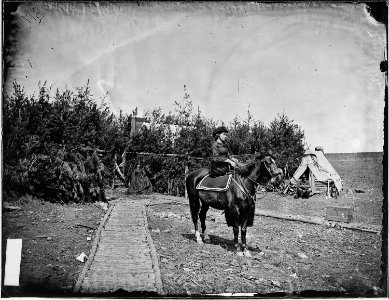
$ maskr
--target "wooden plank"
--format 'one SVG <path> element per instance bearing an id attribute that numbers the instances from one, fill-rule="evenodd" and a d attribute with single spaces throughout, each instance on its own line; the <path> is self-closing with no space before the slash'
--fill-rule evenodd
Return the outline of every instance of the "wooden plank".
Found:
<path id="1" fill-rule="evenodd" d="M 106 232 L 102 233 L 101 238 L 102 243 L 103 243 L 110 240 L 111 239 L 116 239 L 116 241 L 121 241 L 121 244 L 124 240 L 128 241 L 126 240 L 137 242 L 145 242 L 146 246 L 147 244 L 147 240 L 146 236 L 142 234 L 138 234 L 137 236 L 132 236 L 125 232 L 107 231 L 109 232 Z"/>
<path id="2" fill-rule="evenodd" d="M 85 278 L 85 287 L 89 287 L 90 288 L 94 286 L 97 290 L 98 288 L 113 289 L 117 289 L 121 286 L 133 287 L 134 288 L 137 286 L 144 286 L 155 287 L 155 286 L 152 280 L 146 280 L 142 282 L 139 282 L 139 280 L 133 281 L 132 282 L 133 278 L 129 279 L 124 278 L 110 278 L 102 279 L 98 280 L 94 280 L 93 278 L 89 277 Z M 139 278 L 140 280 L 144 280 L 144 278 Z"/>
<path id="3" fill-rule="evenodd" d="M 133 237 L 134 239 L 137 238 L 145 238 L 146 236 L 146 230 L 143 228 L 139 229 L 138 228 L 136 232 L 132 232 L 136 230 L 132 230 L 134 228 L 128 228 L 131 230 L 126 229 L 127 230 L 104 230 L 101 235 L 103 236 L 112 237 Z"/>
<path id="4" fill-rule="evenodd" d="M 153 278 L 156 276 L 155 275 L 152 269 L 149 269 L 147 273 L 145 269 L 142 273 L 140 269 L 138 269 L 130 270 L 126 268 L 122 269 L 121 268 L 103 269 L 99 269 L 93 266 L 89 271 L 87 275 L 90 279 L 96 279 L 96 280 L 109 278 L 120 277 L 126 278 L 129 279 L 133 277 L 140 278 Z"/>
<path id="5" fill-rule="evenodd" d="M 117 249 L 121 249 L 120 251 L 123 249 L 133 249 L 134 251 L 139 250 L 139 247 L 144 248 L 148 248 L 146 243 L 141 239 L 134 239 L 130 241 L 125 241 L 112 238 L 112 239 L 107 237 L 104 240 L 99 246 L 99 247 L 104 248 L 108 248 L 112 250 Z"/>
<path id="6" fill-rule="evenodd" d="M 122 236 L 125 237 L 127 237 L 126 236 L 134 239 L 135 240 L 139 240 L 143 239 L 146 233 L 144 230 L 137 229 L 139 230 L 136 231 L 140 231 L 130 235 L 132 234 L 125 232 L 127 231 L 108 230 L 105 230 L 103 234 L 104 234 L 104 239 L 114 238 L 114 237 L 118 239 L 116 243 L 120 243 L 120 238 L 121 238 L 120 234 L 126 234 Z M 134 231 L 136 230 L 132 230 L 130 231 Z"/>
<path id="7" fill-rule="evenodd" d="M 122 238 L 120 237 L 127 238 L 145 238 L 145 240 L 147 240 L 146 236 L 146 232 L 145 230 L 141 230 L 141 232 L 132 233 L 127 230 L 120 231 L 116 230 L 113 231 L 109 230 L 104 230 L 101 235 L 103 237 L 109 237 Z"/>
<path id="8" fill-rule="evenodd" d="M 141 284 L 150 283 L 151 286 L 155 284 L 155 274 L 130 274 L 127 272 L 117 271 L 119 272 L 104 272 L 96 273 L 94 272 L 88 275 L 89 280 L 89 284 L 92 285 L 94 281 L 100 285 L 106 284 L 108 282 L 115 282 L 118 286 L 119 284 L 128 285 Z"/>
<path id="9" fill-rule="evenodd" d="M 129 208 L 121 208 L 124 210 L 119 212 L 118 211 L 114 212 L 116 211 L 113 212 L 113 216 L 117 217 L 128 218 L 141 218 L 142 216 L 141 211 L 141 207 L 137 208 L 131 207 L 129 205 Z"/>
<path id="10" fill-rule="evenodd" d="M 108 255 L 110 253 L 119 253 L 123 255 L 124 256 L 127 254 L 149 254 L 150 252 L 151 251 L 147 248 L 139 248 L 121 247 L 116 247 L 112 245 L 100 245 L 99 248 L 99 255 L 102 254 Z"/>
<path id="11" fill-rule="evenodd" d="M 256 216 L 262 216 L 271 217 L 275 218 L 288 220 L 292 221 L 296 221 L 313 224 L 330 226 L 330 223 L 322 218 L 314 217 L 310 218 L 305 216 L 293 215 L 287 215 L 281 214 L 277 212 L 261 210 L 257 210 L 255 213 Z M 344 228 L 366 232 L 372 233 L 379 234 L 381 233 L 382 227 L 378 225 L 376 226 L 370 226 L 375 228 L 364 228 L 356 224 L 337 223 L 339 227 Z"/>
<path id="12" fill-rule="evenodd" d="M 104 228 L 105 231 L 124 232 L 129 232 L 129 235 L 132 231 L 134 236 L 135 235 L 144 234 L 145 230 L 144 229 L 144 225 L 142 224 L 137 224 L 136 226 L 120 225 L 114 225 L 116 226 L 109 225 Z"/>
<path id="13" fill-rule="evenodd" d="M 113 216 L 117 216 L 125 218 L 139 218 L 143 217 L 142 214 L 141 205 L 138 209 L 138 207 L 128 206 L 128 208 L 124 207 L 120 208 L 123 210 L 121 211 L 115 211 L 113 212 Z"/>
<path id="14" fill-rule="evenodd" d="M 115 237 L 105 237 L 101 246 L 109 246 L 113 248 L 116 247 L 122 249 L 120 248 L 129 249 L 127 248 L 137 249 L 140 247 L 147 247 L 147 243 L 142 239 L 137 239 L 129 238 L 119 237 L 115 239 Z M 120 244 L 116 244 L 118 243 L 118 239 L 120 239 Z"/>
<path id="15" fill-rule="evenodd" d="M 100 262 L 104 262 L 109 265 L 114 263 L 115 262 L 119 259 L 124 264 L 131 262 L 136 260 L 142 262 L 142 263 L 150 261 L 150 254 L 143 254 L 139 255 L 135 254 L 134 255 L 118 256 L 119 255 L 111 256 L 101 255 L 95 258 L 96 263 Z"/>
<path id="16" fill-rule="evenodd" d="M 116 218 L 109 223 L 117 224 L 120 223 L 132 225 L 130 224 L 136 224 L 140 223 L 144 224 L 144 219 L 136 218 L 126 217 L 114 216 L 113 216 L 111 217 Z"/>
<path id="17" fill-rule="evenodd" d="M 136 218 L 132 219 L 124 218 L 122 219 L 118 217 L 115 217 L 117 218 L 108 224 L 121 224 L 125 225 L 140 224 L 144 224 L 144 219 Z"/>
<path id="18" fill-rule="evenodd" d="M 121 258 L 117 258 L 116 260 L 114 259 L 110 259 L 109 261 L 109 265 L 113 267 L 120 266 L 121 266 L 130 270 L 137 269 L 142 269 L 143 271 L 152 270 L 153 265 L 152 264 L 149 260 L 133 260 L 124 262 Z M 93 265 L 94 268 L 100 269 L 105 269 L 107 264 L 107 260 L 95 259 Z"/>
<path id="19" fill-rule="evenodd" d="M 151 256 L 153 267 L 155 274 L 156 277 L 155 282 L 157 289 L 158 293 L 162 295 L 163 293 L 164 295 L 163 287 L 160 270 L 159 267 L 159 262 L 156 250 L 154 245 L 149 231 L 147 229 L 147 237 L 149 244 L 149 245 L 151 252 Z M 145 217 L 145 223 L 146 228 L 149 228 L 146 209 L 147 208 L 143 207 L 143 214 Z"/>
<path id="20" fill-rule="evenodd" d="M 84 294 L 91 294 L 110 293 L 114 292 L 120 289 L 126 291 L 131 292 L 142 291 L 146 291 L 155 292 L 157 288 L 153 285 L 149 284 L 132 284 L 134 285 L 128 284 L 124 285 L 115 283 L 113 283 L 110 285 L 102 285 L 99 283 L 95 283 L 97 284 L 90 285 L 82 288 L 81 291 Z"/>
<path id="21" fill-rule="evenodd" d="M 109 218 L 100 234 L 99 243 L 97 249 L 87 273 L 84 277 L 79 290 L 83 293 L 99 293 L 112 292 L 119 289 L 130 291 L 156 291 L 158 292 L 162 290 L 162 282 L 160 278 L 160 273 L 157 274 L 158 268 L 158 258 L 151 248 L 152 242 L 148 229 L 146 212 L 144 206 L 149 201 L 137 202 L 121 202 L 117 201 L 111 211 Z"/>
<path id="22" fill-rule="evenodd" d="M 119 256 L 123 264 L 127 262 L 132 262 L 130 261 L 138 260 L 142 262 L 146 262 L 150 260 L 150 256 L 151 257 L 149 253 L 145 254 L 136 254 L 123 256 Z M 112 262 L 116 261 L 115 257 L 118 257 L 118 255 L 112 256 L 101 255 L 97 257 L 96 258 L 96 262 L 100 262 L 98 261 L 104 262 L 109 265 Z"/>
<path id="23" fill-rule="evenodd" d="M 115 223 L 111 224 L 107 224 L 104 228 L 106 229 L 110 227 L 113 227 L 119 229 L 117 230 L 122 230 L 123 228 L 121 227 L 130 228 L 137 228 L 142 229 L 140 228 L 144 227 L 144 223 L 143 221 L 141 222 L 136 222 L 127 224 L 122 222 Z"/>
<path id="24" fill-rule="evenodd" d="M 80 288 L 84 278 L 93 261 L 93 258 L 97 251 L 97 249 L 101 232 L 109 217 L 115 205 L 111 205 L 108 210 L 98 228 L 97 233 L 96 231 L 96 236 L 93 242 L 91 252 L 87 261 L 78 278 L 74 288 L 74 292 L 77 293 L 80 291 Z"/>
<path id="25" fill-rule="evenodd" d="M 121 232 L 126 233 L 129 235 L 133 236 L 134 238 L 136 237 L 143 236 L 146 234 L 146 230 L 144 228 L 140 227 L 135 228 L 131 227 L 131 228 L 126 227 L 122 227 L 122 231 L 117 228 L 120 226 L 115 226 L 117 227 L 110 227 L 105 229 L 104 232 L 104 233 L 106 232 L 108 234 L 116 232 L 118 233 Z M 132 231 L 132 235 L 131 233 Z"/>

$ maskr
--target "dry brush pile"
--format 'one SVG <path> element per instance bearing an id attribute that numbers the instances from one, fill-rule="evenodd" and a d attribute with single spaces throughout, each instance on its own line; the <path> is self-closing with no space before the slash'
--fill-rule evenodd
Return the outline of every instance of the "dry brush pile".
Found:
<path id="1" fill-rule="evenodd" d="M 13 190 L 22 191 L 50 201 L 64 203 L 72 202 L 105 201 L 104 187 L 101 174 L 104 168 L 97 153 L 83 154 L 79 152 L 68 153 L 60 149 L 57 153 L 49 155 L 39 154 L 34 154 L 28 159 L 22 160 L 17 167 L 13 167 L 9 166 L 5 168 L 4 179 L 4 184 L 8 191 L 13 187 Z"/>

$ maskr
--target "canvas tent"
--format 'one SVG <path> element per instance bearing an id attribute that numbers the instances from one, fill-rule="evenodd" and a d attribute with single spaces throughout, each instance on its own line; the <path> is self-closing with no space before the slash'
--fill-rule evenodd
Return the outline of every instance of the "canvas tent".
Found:
<path id="1" fill-rule="evenodd" d="M 324 155 L 323 151 L 319 150 L 320 151 L 307 150 L 302 157 L 300 164 L 298 168 L 291 179 L 291 184 L 296 184 L 302 175 L 306 174 L 313 193 L 327 192 L 328 186 L 331 181 L 333 181 L 339 192 L 343 189 L 342 182 L 341 178 Z"/>

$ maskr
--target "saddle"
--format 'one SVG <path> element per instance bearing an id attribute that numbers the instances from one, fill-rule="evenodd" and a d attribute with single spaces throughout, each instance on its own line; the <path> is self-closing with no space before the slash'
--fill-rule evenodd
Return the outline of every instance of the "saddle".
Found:
<path id="1" fill-rule="evenodd" d="M 213 191 L 220 192 L 224 192 L 228 190 L 229 188 L 232 177 L 232 174 L 228 174 L 223 176 L 215 177 L 211 177 L 210 175 L 206 175 L 199 183 L 196 187 L 197 190 Z"/>
<path id="2" fill-rule="evenodd" d="M 210 176 L 213 177 L 219 177 L 223 175 L 226 175 L 230 170 L 230 164 L 226 162 L 218 161 L 211 161 L 210 170 Z"/>

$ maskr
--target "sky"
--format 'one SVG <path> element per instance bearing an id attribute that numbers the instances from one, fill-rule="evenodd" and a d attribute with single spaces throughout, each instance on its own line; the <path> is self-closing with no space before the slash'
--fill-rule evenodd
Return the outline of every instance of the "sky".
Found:
<path id="1" fill-rule="evenodd" d="M 248 108 L 255 119 L 268 124 L 283 112 L 304 130 L 307 146 L 314 147 L 319 145 L 330 153 L 383 151 L 384 95 L 385 77 L 378 66 L 384 57 L 386 41 L 385 25 L 376 22 L 369 14 L 364 4 L 304 4 L 290 3 L 276 4 L 224 2 L 206 3 L 109 3 L 56 3 L 22 3 L 14 14 L 19 29 L 15 36 L 14 67 L 9 70 L 5 87 L 6 91 L 16 79 L 29 94 L 37 93 L 39 80 L 54 90 L 82 86 L 89 80 L 93 95 L 98 102 L 107 93 L 106 101 L 114 112 L 123 111 L 130 114 L 136 106 L 140 113 L 160 106 L 164 112 L 174 111 L 174 101 L 182 101 L 186 88 L 195 109 L 199 108 L 204 116 L 228 124 L 235 117 L 246 119 Z"/>

